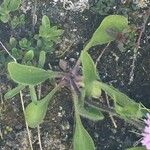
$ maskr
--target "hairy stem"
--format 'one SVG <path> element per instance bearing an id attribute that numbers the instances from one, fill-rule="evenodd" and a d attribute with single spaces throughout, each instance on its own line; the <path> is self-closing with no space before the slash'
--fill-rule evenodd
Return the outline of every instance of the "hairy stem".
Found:
<path id="1" fill-rule="evenodd" d="M 31 100 L 36 103 L 37 101 L 37 95 L 35 89 L 35 87 L 31 85 L 29 87 L 30 92 Z"/>
<path id="2" fill-rule="evenodd" d="M 109 107 L 109 108 L 105 106 L 104 106 L 101 104 L 97 104 L 91 101 L 85 101 L 85 104 L 98 110 L 111 114 L 111 116 L 116 116 L 118 118 L 125 120 L 125 122 L 126 122 L 135 126 L 137 129 L 142 130 L 143 130 L 144 126 L 144 123 L 139 120 L 125 118 L 118 114 L 116 112 L 114 109 Z"/>

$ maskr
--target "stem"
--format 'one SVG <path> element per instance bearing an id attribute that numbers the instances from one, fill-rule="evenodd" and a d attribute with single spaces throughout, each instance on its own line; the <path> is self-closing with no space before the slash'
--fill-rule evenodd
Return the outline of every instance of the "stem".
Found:
<path id="1" fill-rule="evenodd" d="M 92 46 L 92 42 L 91 39 L 85 47 L 84 47 L 83 51 L 88 51 Z"/>
<path id="2" fill-rule="evenodd" d="M 75 74 L 77 70 L 77 69 L 80 65 L 81 61 L 80 60 L 81 55 L 80 55 L 76 63 L 74 69 L 73 67 L 72 73 L 74 73 Z M 91 48 L 92 44 L 92 41 L 88 42 L 88 43 L 84 48 L 82 51 L 87 51 Z"/>
<path id="3" fill-rule="evenodd" d="M 29 143 L 30 145 L 30 149 L 33 150 L 33 148 L 31 138 L 31 134 L 27 123 L 25 119 L 26 128 L 28 136 Z M 22 91 L 20 91 L 20 96 L 22 107 L 23 113 L 25 117 L 25 110 L 23 98 Z"/>
<path id="4" fill-rule="evenodd" d="M 32 102 L 34 102 L 36 105 L 37 101 L 37 97 L 35 89 L 35 87 L 31 85 L 29 85 L 30 94 Z"/>
<path id="5" fill-rule="evenodd" d="M 71 87 L 71 91 L 73 99 L 74 106 L 75 112 L 75 116 L 76 120 L 79 120 L 79 113 L 77 108 L 78 98 L 78 93 L 77 95 L 76 91 L 72 85 Z"/>
<path id="6" fill-rule="evenodd" d="M 41 83 L 38 87 L 38 99 L 41 99 Z"/>
<path id="7" fill-rule="evenodd" d="M 137 129 L 142 130 L 143 130 L 144 126 L 143 122 L 142 122 L 138 120 L 131 119 L 125 118 L 116 113 L 114 109 L 110 108 L 107 107 L 102 105 L 102 104 L 99 105 L 91 101 L 89 102 L 90 101 L 85 101 L 85 105 L 86 104 L 90 107 L 92 107 L 98 110 L 111 114 L 113 116 L 115 116 L 121 119 L 125 120 L 125 122 L 129 122 L 127 123 L 134 125 Z"/>
<path id="8" fill-rule="evenodd" d="M 48 94 L 40 101 L 44 101 L 48 103 L 46 104 L 48 104 L 50 100 L 51 100 L 53 96 L 61 87 L 61 83 L 59 84 Z"/>

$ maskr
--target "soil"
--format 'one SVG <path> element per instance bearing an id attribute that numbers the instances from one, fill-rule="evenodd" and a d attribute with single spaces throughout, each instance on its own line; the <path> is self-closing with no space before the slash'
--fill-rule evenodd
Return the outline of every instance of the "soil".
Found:
<path id="1" fill-rule="evenodd" d="M 103 82 L 111 84 L 118 89 L 137 101 L 143 103 L 146 107 L 150 107 L 150 62 L 150 25 L 149 20 L 141 40 L 141 47 L 138 52 L 134 73 L 135 74 L 133 82 L 129 85 L 129 76 L 131 69 L 133 54 L 133 50 L 129 49 L 124 52 L 120 51 L 117 47 L 117 43 L 112 43 L 104 53 L 97 65 L 100 76 Z M 93 33 L 105 16 L 101 16 L 101 15 L 86 8 L 83 12 L 78 11 L 66 10 L 62 7 L 62 3 L 58 1 L 55 5 L 54 1 L 44 0 L 42 1 L 38 1 L 37 6 L 37 23 L 35 27 L 35 33 L 38 29 L 41 22 L 42 15 L 46 14 L 50 19 L 52 24 L 64 29 L 64 34 L 60 42 L 56 44 L 56 50 L 48 56 L 47 63 L 51 64 L 52 68 L 58 68 L 58 63 L 60 59 L 64 59 L 70 63 L 76 61 L 85 43 L 89 40 Z M 73 125 L 74 121 L 72 100 L 69 89 L 63 89 L 55 95 L 53 102 L 49 107 L 44 123 L 40 125 L 41 129 L 41 138 L 43 150 L 72 150 Z M 28 150 L 30 149 L 22 110 L 19 95 L 10 100 L 6 101 L 3 98 L 4 94 L 10 89 L 16 86 L 10 79 L 5 68 L 0 70 L 0 94 L 1 98 L 0 113 L 0 150 Z M 96 146 L 96 150 L 124 150 L 129 147 L 132 147 L 140 138 L 140 136 L 134 132 L 141 133 L 135 127 L 124 122 L 124 121 L 114 117 L 117 127 L 115 128 L 108 114 L 105 114 L 105 119 L 98 122 L 93 122 L 83 118 L 82 121 L 85 127 L 94 140 Z M 12 31 L 11 31 L 10 27 L 0 23 L 0 40 L 6 43 L 12 34 L 19 39 L 23 37 L 27 37 L 29 32 L 32 28 L 32 15 L 31 8 L 27 12 L 28 20 L 26 27 Z M 95 62 L 105 46 L 97 46 L 91 49 L 90 53 Z M 32 140 L 34 149 L 38 150 L 39 146 L 38 142 L 37 129 L 32 129 Z M 48 82 L 42 85 L 43 95 L 50 90 L 51 84 Z M 24 97 L 25 105 L 29 102 L 30 98 L 26 89 L 23 95 Z M 32 4 L 25 0 L 24 8 L 30 8 Z M 93 6 L 96 1 L 90 1 L 88 6 Z M 76 2 L 77 0 L 72 1 Z"/>

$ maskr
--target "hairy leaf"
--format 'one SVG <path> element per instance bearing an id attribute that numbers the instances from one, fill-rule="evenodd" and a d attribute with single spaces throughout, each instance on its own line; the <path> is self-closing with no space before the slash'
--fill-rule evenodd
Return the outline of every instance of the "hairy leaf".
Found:
<path id="1" fill-rule="evenodd" d="M 104 119 L 104 117 L 102 113 L 98 110 L 92 107 L 88 107 L 90 106 L 86 107 L 86 108 L 79 104 L 77 106 L 78 111 L 80 114 L 82 116 L 86 118 L 94 121 L 98 121 Z"/>
<path id="2" fill-rule="evenodd" d="M 30 86 L 31 97 L 33 98 L 31 103 L 27 106 L 25 113 L 25 117 L 27 122 L 29 126 L 29 127 L 34 128 L 36 127 L 43 122 L 43 120 L 45 117 L 47 111 L 48 105 L 50 101 L 56 92 L 59 90 L 60 86 L 56 86 L 51 92 L 48 92 L 50 93 L 46 95 L 42 100 L 38 101 L 37 102 L 37 97 L 35 95 L 35 90 L 33 86 Z"/>
<path id="3" fill-rule="evenodd" d="M 42 18 L 42 25 L 45 29 L 48 28 L 49 30 L 50 26 L 50 20 L 49 19 L 45 14 Z"/>
<path id="4" fill-rule="evenodd" d="M 20 84 L 17 86 L 17 87 L 9 91 L 4 95 L 4 99 L 10 99 L 16 95 L 22 90 L 26 87 L 25 86 Z"/>
<path id="5" fill-rule="evenodd" d="M 94 143 L 92 139 L 88 133 L 83 126 L 79 115 L 77 113 L 76 115 L 76 123 L 74 136 L 73 141 L 73 149 L 76 150 L 95 150 L 95 148 Z"/>
<path id="6" fill-rule="evenodd" d="M 25 85 L 36 85 L 44 81 L 49 78 L 53 78 L 55 77 L 55 73 L 51 71 L 46 71 L 40 68 L 35 67 L 31 66 L 22 65 L 18 63 L 14 62 L 10 62 L 9 64 L 8 62 L 8 71 L 10 75 L 10 76 L 15 82 Z"/>
<path id="7" fill-rule="evenodd" d="M 25 62 L 31 61 L 34 57 L 34 51 L 32 50 L 28 50 L 30 51 L 26 52 L 24 58 L 23 58 Z"/>
<path id="8" fill-rule="evenodd" d="M 40 101 L 39 100 L 36 104 L 33 102 L 32 102 L 26 107 L 25 112 L 25 118 L 27 122 L 29 127 L 34 128 L 36 127 L 43 122 L 43 120 L 45 117 L 47 110 L 47 106 L 48 106 L 46 102 Z"/>
<path id="9" fill-rule="evenodd" d="M 94 33 L 90 41 L 90 45 L 93 46 L 101 44 L 104 44 L 112 41 L 116 39 L 116 36 L 113 36 L 115 37 L 109 35 L 107 31 L 107 30 L 111 29 L 115 29 L 117 32 L 121 32 L 126 28 L 128 27 L 128 21 L 126 17 L 119 15 L 110 15 L 106 17 L 105 17 L 103 21 L 102 21 L 100 25 Z"/>
<path id="10" fill-rule="evenodd" d="M 85 51 L 84 50 L 81 54 L 82 69 L 83 73 L 85 87 L 86 93 L 89 97 L 91 95 L 91 91 L 92 83 L 98 79 L 98 75 L 96 69 L 96 67 L 90 55 Z"/>
<path id="11" fill-rule="evenodd" d="M 99 82 L 102 89 L 103 90 L 114 100 L 115 106 L 116 111 L 121 115 L 127 117 L 131 117 L 140 118 L 144 115 L 142 111 L 141 112 L 140 104 L 135 102 L 135 101 L 131 99 L 126 95 L 121 92 L 113 87 L 101 82 Z"/>

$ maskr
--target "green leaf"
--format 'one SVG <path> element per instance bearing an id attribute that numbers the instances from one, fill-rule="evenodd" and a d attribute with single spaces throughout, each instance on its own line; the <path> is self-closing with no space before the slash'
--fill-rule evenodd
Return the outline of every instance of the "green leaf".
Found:
<path id="1" fill-rule="evenodd" d="M 142 118 L 143 114 L 144 115 L 142 111 L 141 110 L 140 104 L 137 103 L 132 100 L 131 100 L 127 102 L 127 104 L 122 106 L 117 103 L 115 105 L 115 109 L 117 113 L 125 117 L 129 117 L 133 118 L 134 116 L 135 119 L 140 118 Z"/>
<path id="2" fill-rule="evenodd" d="M 26 39 L 27 38 L 22 38 L 19 42 L 19 46 L 22 48 L 27 48 L 27 49 L 31 46 L 31 42 Z"/>
<path id="3" fill-rule="evenodd" d="M 22 65 L 18 63 L 14 62 L 10 62 L 9 64 L 8 62 L 8 71 L 10 75 L 11 78 L 17 83 L 19 83 L 25 85 L 35 85 L 39 84 L 49 78 L 54 78 L 56 74 L 54 72 L 50 71 L 46 71 L 40 68 L 35 67 L 31 66 Z"/>
<path id="4" fill-rule="evenodd" d="M 59 85 L 57 85 L 51 92 L 44 97 L 41 101 L 49 102 L 57 91 L 62 87 Z"/>
<path id="5" fill-rule="evenodd" d="M 86 51 L 82 51 L 80 59 L 81 59 L 82 64 L 82 68 L 84 80 L 85 87 L 86 93 L 86 95 L 90 96 L 91 94 L 91 89 L 92 91 L 91 87 L 94 81 L 96 81 L 98 79 L 98 75 L 96 69 L 96 67 L 91 57 Z"/>
<path id="6" fill-rule="evenodd" d="M 34 51 L 32 50 L 28 50 L 30 51 L 26 52 L 24 58 L 23 58 L 25 62 L 27 62 L 33 60 L 34 56 Z"/>
<path id="7" fill-rule="evenodd" d="M 14 16 L 11 20 L 11 26 L 14 30 L 17 26 L 18 27 L 24 26 L 25 22 L 25 15 L 23 14 L 19 16 Z"/>
<path id="8" fill-rule="evenodd" d="M 36 127 L 43 122 L 44 119 L 47 111 L 48 105 L 50 101 L 54 95 L 60 88 L 61 86 L 58 85 L 41 100 L 39 101 L 37 101 L 37 98 L 35 94 L 35 90 L 33 86 L 30 86 L 31 97 L 33 98 L 32 101 L 27 107 L 25 111 L 25 117 L 27 122 L 29 126 L 29 127 L 34 128 Z"/>
<path id="9" fill-rule="evenodd" d="M 104 118 L 103 114 L 98 110 L 92 107 L 87 106 L 86 108 L 79 104 L 77 106 L 78 111 L 82 117 L 84 117 L 93 121 L 97 121 L 105 119 Z"/>
<path id="10" fill-rule="evenodd" d="M 76 103 L 76 108 L 78 112 L 81 116 L 94 121 L 98 121 L 103 119 L 104 117 L 100 110 L 99 110 L 94 107 L 90 106 L 86 106 L 85 108 L 84 104 L 85 96 L 85 91 L 86 90 L 82 89 L 81 94 L 79 100 L 78 99 L 75 101 L 79 101 Z"/>
<path id="11" fill-rule="evenodd" d="M 0 19 L 3 23 L 7 23 L 9 21 L 10 17 L 9 13 L 3 13 L 5 14 L 0 14 Z"/>
<path id="12" fill-rule="evenodd" d="M 135 147 L 129 148 L 126 150 L 146 150 L 146 148 L 141 146 L 142 147 Z"/>
<path id="13" fill-rule="evenodd" d="M 17 87 L 9 91 L 4 95 L 4 99 L 10 99 L 16 95 L 22 90 L 26 87 L 25 86 L 20 84 L 17 86 Z"/>
<path id="14" fill-rule="evenodd" d="M 39 56 L 39 60 L 38 65 L 40 68 L 43 68 L 45 63 L 46 57 L 46 52 L 45 51 L 41 51 Z"/>
<path id="15" fill-rule="evenodd" d="M 50 27 L 50 20 L 49 19 L 45 14 L 42 18 L 42 25 L 46 30 L 46 28 L 49 29 Z"/>
<path id="16" fill-rule="evenodd" d="M 39 32 L 39 36 L 43 38 L 48 38 L 49 34 L 50 35 L 52 34 L 49 32 L 51 28 L 50 26 L 50 22 L 48 17 L 44 15 L 42 18 L 42 25 L 40 27 Z"/>
<path id="17" fill-rule="evenodd" d="M 102 91 L 101 93 L 101 87 L 98 81 L 96 80 L 94 81 L 93 81 L 90 88 L 91 88 L 91 96 L 96 99 L 98 99 L 101 95 Z"/>
<path id="18" fill-rule="evenodd" d="M 106 17 L 105 17 L 103 21 L 102 21 L 100 25 L 94 33 L 90 41 L 90 47 L 92 46 L 104 44 L 112 41 L 116 39 L 115 35 L 114 37 L 113 37 L 108 34 L 107 30 L 111 29 L 115 29 L 117 32 L 121 32 L 126 28 L 128 27 L 128 21 L 126 17 L 119 15 L 110 15 Z"/>
<path id="19" fill-rule="evenodd" d="M 26 107 L 25 112 L 25 118 L 27 122 L 29 127 L 34 128 L 36 127 L 43 122 L 43 120 L 45 117 L 47 110 L 48 105 L 47 104 L 44 100 L 44 103 L 43 101 L 39 101 L 35 104 L 36 103 L 32 102 Z"/>
<path id="20" fill-rule="evenodd" d="M 16 48 L 12 48 L 11 52 L 12 54 L 17 60 L 22 59 L 23 52 Z"/>
<path id="21" fill-rule="evenodd" d="M 9 4 L 7 6 L 9 11 L 14 11 L 18 9 L 21 3 L 21 0 L 10 0 Z"/>
<path id="22" fill-rule="evenodd" d="M 86 52 L 82 51 L 81 56 L 81 60 L 83 69 L 83 73 L 85 82 L 91 82 L 95 81 L 98 77 L 95 64 L 94 63 L 91 57 L 88 53 L 89 52 Z"/>
<path id="23" fill-rule="evenodd" d="M 73 150 L 95 150 L 95 148 L 94 143 L 92 139 L 88 133 L 83 126 L 79 115 L 77 113 L 76 116 L 76 124 L 74 136 L 73 141 Z"/>
<path id="24" fill-rule="evenodd" d="M 35 88 L 35 86 L 29 85 L 30 94 L 32 102 L 34 102 L 36 105 L 37 101 L 37 96 Z"/>
<path id="25" fill-rule="evenodd" d="M 129 117 L 140 118 L 144 115 L 141 110 L 140 105 L 140 104 L 135 102 L 135 101 L 131 99 L 126 95 L 115 88 L 111 86 L 101 82 L 99 82 L 102 89 L 103 90 L 113 99 L 115 104 L 115 108 L 118 113 L 123 116 Z"/>
<path id="26" fill-rule="evenodd" d="M 54 42 L 56 42 L 59 38 L 60 34 L 61 36 L 63 32 L 63 30 L 59 29 L 57 29 L 57 26 L 53 26 L 53 27 L 50 26 L 50 22 L 48 17 L 44 15 L 42 19 L 42 25 L 40 26 L 39 33 L 39 37 L 43 38 L 40 40 L 42 42 L 42 49 L 46 51 L 47 51 L 47 52 L 52 50 L 51 47 L 52 47 Z M 41 45 L 41 43 L 39 44 L 37 45 Z"/>

